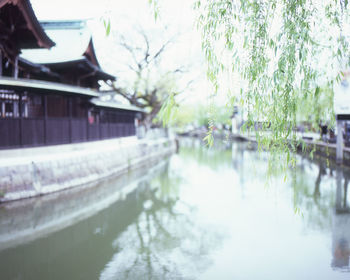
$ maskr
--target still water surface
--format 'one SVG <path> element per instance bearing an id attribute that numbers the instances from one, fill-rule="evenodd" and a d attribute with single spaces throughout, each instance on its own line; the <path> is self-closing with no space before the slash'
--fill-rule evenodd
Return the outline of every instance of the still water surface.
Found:
<path id="1" fill-rule="evenodd" d="M 216 143 L 216 147 L 207 150 L 199 140 L 183 139 L 180 153 L 163 162 L 149 164 L 146 168 L 131 172 L 117 179 L 111 180 L 83 190 L 77 189 L 40 198 L 2 205 L 0 209 L 0 279 L 237 279 L 350 279 L 349 259 L 350 251 L 350 224 L 349 197 L 347 187 L 350 174 L 348 169 L 338 169 L 321 161 L 299 158 L 295 172 L 287 171 L 287 181 L 283 180 L 286 172 L 275 172 L 268 182 L 266 178 L 267 163 L 266 154 L 259 154 L 245 143 L 223 144 Z"/>

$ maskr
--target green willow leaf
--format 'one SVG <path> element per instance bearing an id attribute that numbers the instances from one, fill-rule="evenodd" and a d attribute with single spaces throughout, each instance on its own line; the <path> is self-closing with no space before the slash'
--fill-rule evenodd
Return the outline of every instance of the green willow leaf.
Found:
<path id="1" fill-rule="evenodd" d="M 334 68 L 337 63 L 338 58 L 350 57 L 349 44 L 344 37 L 328 36 L 334 33 L 334 29 L 341 30 L 340 22 L 349 18 L 346 14 L 342 15 L 337 1 L 324 3 L 304 0 L 293 1 L 287 0 L 244 0 L 238 1 L 216 0 L 202 0 L 197 8 L 199 16 L 198 25 L 202 32 L 202 47 L 208 63 L 207 77 L 213 83 L 215 91 L 220 91 L 221 77 L 228 73 L 237 72 L 243 86 L 237 94 L 237 103 L 246 114 L 246 122 L 243 127 L 250 131 L 257 129 L 258 140 L 267 148 L 276 152 L 283 152 L 294 153 L 298 144 L 296 133 L 298 122 L 306 120 L 310 123 L 313 130 L 318 130 L 318 121 L 322 119 L 332 122 L 332 103 L 328 101 L 332 93 L 332 85 L 340 80 Z M 326 57 L 327 53 L 331 62 L 321 67 L 320 63 L 320 57 Z M 231 61 L 224 60 L 222 53 L 231 54 Z M 293 163 L 295 158 L 288 154 L 287 161 Z"/>

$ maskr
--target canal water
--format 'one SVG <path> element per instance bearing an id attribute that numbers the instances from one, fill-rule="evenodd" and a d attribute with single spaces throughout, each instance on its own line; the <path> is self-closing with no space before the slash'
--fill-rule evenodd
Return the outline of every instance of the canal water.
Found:
<path id="1" fill-rule="evenodd" d="M 338 168 L 321 160 L 298 157 L 296 169 L 279 172 L 277 168 L 267 176 L 267 154 L 259 153 L 247 143 L 216 143 L 213 148 L 207 149 L 200 140 L 182 139 L 180 153 L 158 162 L 151 162 L 143 168 L 131 171 L 117 179 L 113 179 L 83 188 L 79 188 L 34 199 L 0 205 L 0 279 L 210 279 L 350 279 L 349 259 L 350 253 L 350 216 L 348 186 L 350 170 Z"/>

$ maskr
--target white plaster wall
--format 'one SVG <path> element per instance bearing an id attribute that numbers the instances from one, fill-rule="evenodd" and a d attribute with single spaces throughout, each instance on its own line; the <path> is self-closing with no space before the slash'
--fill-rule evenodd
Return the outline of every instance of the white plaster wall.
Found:
<path id="1" fill-rule="evenodd" d="M 0 202 L 13 200 L 46 194 L 84 184 L 90 183 L 113 175 L 117 175 L 141 164 L 152 158 L 164 156 L 175 151 L 175 139 L 163 138 L 151 140 L 147 139 L 138 140 L 135 136 L 115 139 L 82 143 L 42 147 L 7 150 L 0 151 Z"/>

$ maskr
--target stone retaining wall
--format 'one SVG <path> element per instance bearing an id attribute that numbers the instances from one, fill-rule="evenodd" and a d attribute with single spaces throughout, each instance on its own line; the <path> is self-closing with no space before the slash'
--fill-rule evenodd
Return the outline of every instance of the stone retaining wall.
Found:
<path id="1" fill-rule="evenodd" d="M 9 201 L 41 195 L 58 191 L 76 186 L 93 182 L 110 176 L 119 174 L 144 163 L 150 159 L 167 155 L 175 152 L 175 143 L 174 139 L 163 138 L 155 140 L 138 140 L 135 136 L 116 139 L 76 144 L 60 145 L 54 146 L 0 151 L 0 202 Z"/>
<path id="2" fill-rule="evenodd" d="M 328 159 L 331 161 L 336 162 L 336 144 L 332 144 L 321 142 L 312 141 L 308 140 L 304 140 L 305 144 L 306 152 L 310 154 L 310 152 L 320 156 Z M 342 164 L 346 166 L 350 166 L 350 150 L 348 147 L 344 147 L 343 150 L 343 162 Z M 304 151 L 303 150 L 302 145 L 298 146 L 300 152 Z"/>
<path id="3" fill-rule="evenodd" d="M 315 154 L 322 157 L 326 158 L 331 161 L 335 163 L 336 161 L 336 144 L 322 142 L 320 141 L 303 139 L 304 143 L 304 148 L 301 143 L 298 147 L 299 152 L 306 155 Z M 254 136 L 248 137 L 248 136 L 236 134 L 237 135 L 231 135 L 230 138 L 236 141 L 246 141 L 250 142 L 257 143 L 257 142 Z M 350 166 L 350 147 L 343 147 L 343 160 L 342 165 L 346 166 Z"/>

